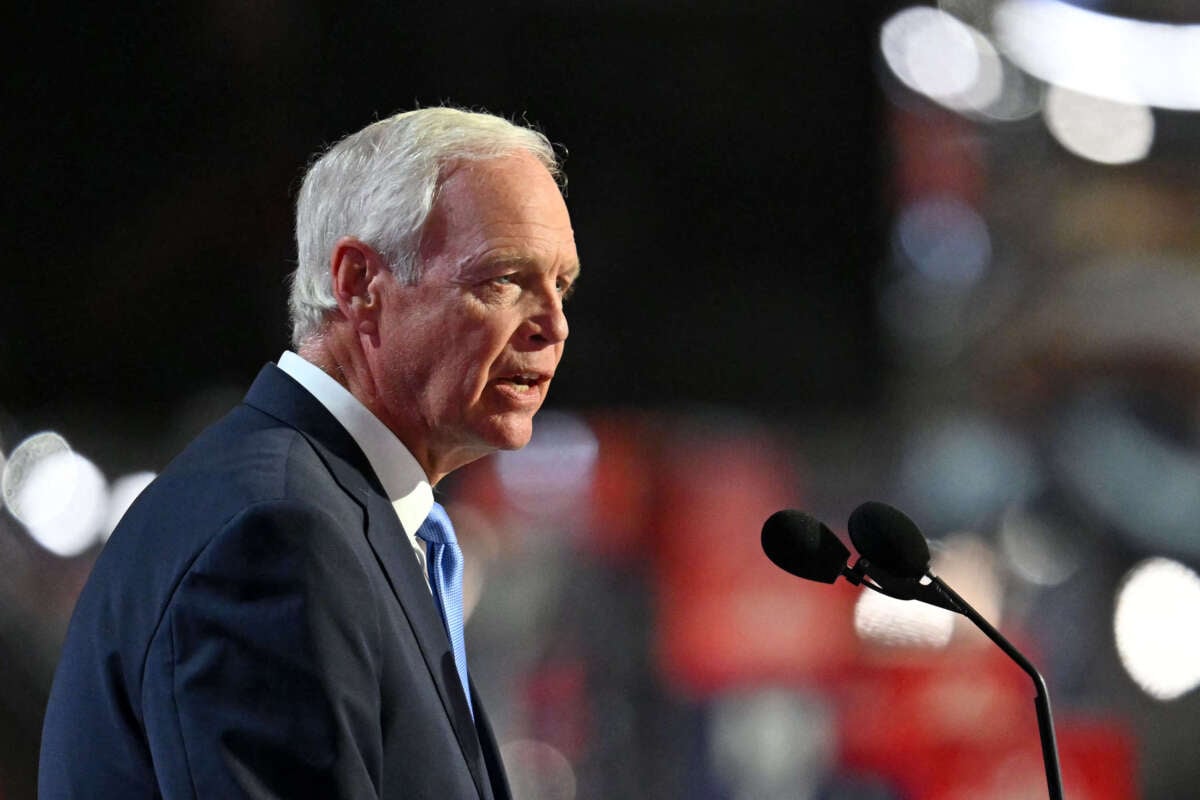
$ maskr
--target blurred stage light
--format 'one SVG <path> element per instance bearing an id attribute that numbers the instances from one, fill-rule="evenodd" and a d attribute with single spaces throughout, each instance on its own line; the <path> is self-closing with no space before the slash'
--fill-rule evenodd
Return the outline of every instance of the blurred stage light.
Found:
<path id="1" fill-rule="evenodd" d="M 980 70 L 979 55 L 970 28 L 947 13 L 928 7 L 913 7 L 899 11 L 882 25 L 880 36 L 880 48 L 886 62 L 896 76 L 911 89 L 931 97 L 950 97 L 967 92 L 976 82 Z"/>
<path id="2" fill-rule="evenodd" d="M 1017 505 L 1004 514 L 998 532 L 1000 549 L 1011 569 L 1023 580 L 1041 586 L 1056 586 L 1070 578 L 1079 568 L 1081 557 L 1078 545 L 1074 544 L 1067 534 L 1058 530 L 1048 522 L 1023 510 Z"/>
<path id="3" fill-rule="evenodd" d="M 1059 0 L 1005 0 L 997 8 L 992 21 L 1001 50 L 1016 64 L 1041 80 L 1085 94 L 1121 103 L 1179 110 L 1200 110 L 1200 25 L 1176 25 L 1135 20 L 1093 12 Z"/>
<path id="4" fill-rule="evenodd" d="M 106 541 L 131 504 L 156 476 L 155 472 L 143 471 L 122 476 L 113 481 L 110 488 L 106 523 L 101 531 L 102 538 Z"/>
<path id="5" fill-rule="evenodd" d="M 584 420 L 575 415 L 559 411 L 544 411 L 539 414 L 530 443 L 522 450 L 501 452 L 496 457 L 496 473 L 513 507 L 535 518 L 553 518 L 576 510 L 587 498 L 599 451 L 597 438 Z"/>
<path id="6" fill-rule="evenodd" d="M 1025 73 L 1006 59 L 999 58 L 1002 74 L 1000 94 L 991 104 L 978 110 L 983 116 L 1001 122 L 1011 122 L 1030 118 L 1039 113 L 1043 103 L 1043 84 Z"/>
<path id="7" fill-rule="evenodd" d="M 1076 499 L 1116 530 L 1136 539 L 1139 547 L 1200 555 L 1200 543 L 1195 534 L 1196 519 L 1200 518 L 1200 459 L 1186 444 L 1165 438 L 1124 409 L 1120 402 L 1101 390 L 1078 398 L 1066 411 L 1053 439 L 1053 460 L 1060 478 Z"/>
<path id="8" fill-rule="evenodd" d="M 1001 58 L 991 41 L 980 32 L 972 28 L 968 28 L 973 44 L 977 66 L 975 80 L 962 92 L 933 99 L 954 110 L 966 112 L 974 111 L 986 113 L 1001 100 L 1004 91 L 1005 72 Z"/>
<path id="9" fill-rule="evenodd" d="M 547 743 L 533 740 L 516 740 L 505 743 L 501 748 L 502 757 L 508 776 L 514 798 L 527 798 L 541 800 L 574 800 L 577 789 L 577 779 L 571 763 L 560 751 Z"/>
<path id="10" fill-rule="evenodd" d="M 980 313 L 975 301 L 985 285 L 994 295 L 1000 283 L 988 280 L 992 258 L 992 244 L 987 225 L 979 214 L 959 198 L 946 194 L 934 194 L 914 200 L 903 208 L 897 218 L 892 234 L 896 274 L 880 288 L 879 313 L 883 324 L 897 344 L 915 359 L 927 363 L 945 363 L 958 355 L 974 335 L 996 320 L 994 314 Z"/>
<path id="11" fill-rule="evenodd" d="M 1200 640 L 1193 634 L 1196 620 L 1200 613 L 1200 576 L 1181 563 L 1163 558 L 1151 558 L 1138 565 L 1127 574 L 1117 594 L 1114 627 L 1117 649 L 1123 666 L 1138 686 L 1150 696 L 1161 701 L 1176 699 L 1200 685 Z"/>
<path id="12" fill-rule="evenodd" d="M 106 480 L 94 463 L 71 451 L 63 437 L 53 433 L 43 433 L 29 438 L 15 449 L 6 466 L 3 478 L 3 492 L 12 513 L 25 527 L 33 539 L 50 552 L 63 557 L 78 555 L 96 543 L 104 523 L 108 499 Z"/>
<path id="13" fill-rule="evenodd" d="M 999 53 L 990 38 L 979 31 L 992 31 L 992 13 L 995 0 L 938 0 L 937 4 L 942 10 L 971 27 L 980 57 L 980 76 L 973 90 L 942 104 L 963 113 L 1001 122 L 1026 119 L 1040 112 L 1042 99 L 1041 82 L 1032 78 Z"/>
<path id="14" fill-rule="evenodd" d="M 1003 61 L 993 45 L 982 33 L 948 13 L 924 6 L 905 9 L 892 16 L 881 26 L 879 46 L 885 62 L 900 81 L 911 89 L 946 107 L 962 112 L 980 112 L 986 114 L 1004 98 L 1006 70 Z"/>
<path id="15" fill-rule="evenodd" d="M 901 601 L 864 589 L 856 604 L 854 612 L 854 626 L 859 637 L 870 643 L 886 646 L 940 648 L 947 646 L 953 634 L 955 621 L 953 612 L 914 601 Z"/>
<path id="16" fill-rule="evenodd" d="M 23 521 L 19 507 L 15 504 L 17 495 L 29 476 L 30 471 L 40 460 L 57 453 L 70 452 L 70 446 L 62 436 L 54 432 L 46 431 L 29 436 L 18 445 L 3 464 L 3 471 L 0 475 L 0 494 L 14 516 L 19 521 Z"/>
<path id="17" fill-rule="evenodd" d="M 828 703 L 816 694 L 809 695 L 778 688 L 740 690 L 722 694 L 712 704 L 708 735 L 711 763 L 732 798 L 812 798 L 834 770 L 837 757 L 837 725 Z"/>
<path id="18" fill-rule="evenodd" d="M 1155 127 L 1153 115 L 1148 107 L 1109 100 L 1081 93 L 1056 85 L 1048 89 L 1043 110 L 1044 119 L 1050 131 L 1063 147 L 1082 158 L 1105 164 L 1125 164 L 1143 159 L 1148 155 L 1154 139 Z"/>
<path id="19" fill-rule="evenodd" d="M 1025 442 L 1012 431 L 985 417 L 974 415 L 956 414 L 937 419 L 914 432 L 905 443 L 899 474 L 902 492 L 922 509 L 926 519 L 942 528 L 958 527 L 989 516 L 1033 494 L 1041 484 L 1043 479 L 1035 456 Z"/>
<path id="20" fill-rule="evenodd" d="M 910 264 L 927 279 L 959 287 L 972 287 L 983 278 L 991 262 L 991 242 L 986 224 L 976 211 L 958 198 L 948 195 L 937 195 L 919 199 L 902 208 L 893 233 L 896 246 Z"/>

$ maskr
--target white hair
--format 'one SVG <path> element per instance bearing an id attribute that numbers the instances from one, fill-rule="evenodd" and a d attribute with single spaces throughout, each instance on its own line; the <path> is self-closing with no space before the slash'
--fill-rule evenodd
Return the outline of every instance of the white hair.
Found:
<path id="1" fill-rule="evenodd" d="M 289 303 L 294 347 L 320 332 L 326 313 L 337 306 L 331 283 L 330 258 L 335 245 L 342 237 L 353 236 L 377 250 L 399 280 L 411 284 L 420 278 L 419 248 L 421 235 L 446 168 L 458 161 L 496 158 L 524 151 L 535 156 L 559 183 L 563 179 L 554 148 L 543 134 L 493 115 L 443 107 L 408 111 L 374 123 L 334 144 L 310 166 L 299 192 L 296 211 L 297 268 L 292 276 Z"/>

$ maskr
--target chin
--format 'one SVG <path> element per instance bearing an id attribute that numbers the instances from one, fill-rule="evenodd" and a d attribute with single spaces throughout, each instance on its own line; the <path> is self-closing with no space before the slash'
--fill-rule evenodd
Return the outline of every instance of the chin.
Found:
<path id="1" fill-rule="evenodd" d="M 507 451 L 518 450 L 526 446 L 532 437 L 532 421 L 529 417 L 515 420 L 505 419 L 497 420 L 484 438 L 493 449 Z"/>

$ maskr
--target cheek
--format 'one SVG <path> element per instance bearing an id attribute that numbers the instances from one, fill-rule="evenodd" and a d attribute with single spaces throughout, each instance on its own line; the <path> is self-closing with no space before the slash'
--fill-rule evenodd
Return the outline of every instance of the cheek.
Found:
<path id="1" fill-rule="evenodd" d="M 506 350 L 510 349 L 519 329 L 510 316 L 484 310 L 460 308 L 440 315 L 435 319 L 428 319 L 422 338 L 422 351 L 413 354 L 431 367 L 427 376 L 429 393 L 440 397 L 442 402 L 455 403 L 454 397 L 460 402 L 471 403 L 483 395 L 498 363 L 502 364 Z M 557 355 L 562 356 L 560 346 Z"/>
<path id="2" fill-rule="evenodd" d="M 491 375 L 492 358 L 481 351 L 478 342 L 460 337 L 437 343 L 442 351 L 433 373 L 429 377 L 433 394 L 440 395 L 443 401 L 456 404 L 473 402 L 484 392 Z"/>
<path id="3" fill-rule="evenodd" d="M 477 371 L 489 372 L 497 362 L 503 358 L 505 352 L 513 346 L 515 335 L 515 328 L 506 324 L 500 320 L 483 320 L 460 332 L 457 345 L 461 350 L 465 364 Z"/>

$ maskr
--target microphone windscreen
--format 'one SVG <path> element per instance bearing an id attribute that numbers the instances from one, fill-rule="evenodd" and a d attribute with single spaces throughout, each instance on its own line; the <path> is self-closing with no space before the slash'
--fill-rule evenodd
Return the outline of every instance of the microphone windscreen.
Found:
<path id="1" fill-rule="evenodd" d="M 860 554 L 871 564 L 875 565 L 900 578 L 918 578 L 924 576 L 929 568 L 930 554 L 926 540 L 915 523 L 899 510 L 881 502 L 869 501 L 861 505 L 852 512 L 848 522 L 848 530 L 851 541 Z"/>
<path id="2" fill-rule="evenodd" d="M 842 572 L 850 554 L 848 549 L 827 526 L 809 515 L 797 510 L 781 510 L 771 515 L 764 523 L 761 537 L 763 549 L 770 560 L 785 571 L 802 578 L 832 584 Z"/>

